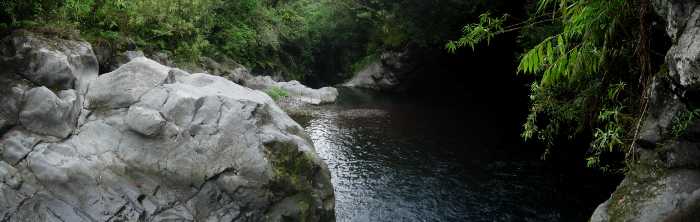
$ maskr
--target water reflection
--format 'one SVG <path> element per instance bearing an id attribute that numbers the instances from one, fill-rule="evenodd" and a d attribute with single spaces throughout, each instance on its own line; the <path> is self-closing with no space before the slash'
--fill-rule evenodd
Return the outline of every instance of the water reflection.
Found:
<path id="1" fill-rule="evenodd" d="M 350 98 L 346 96 L 338 105 L 322 107 L 312 111 L 310 117 L 296 117 L 309 133 L 321 157 L 328 163 L 336 195 L 336 212 L 338 221 L 558 221 L 563 208 L 580 206 L 566 206 L 565 194 L 560 194 L 555 188 L 557 179 L 550 174 L 536 161 L 505 161 L 497 158 L 504 155 L 497 148 L 510 145 L 492 116 L 476 115 L 471 119 L 456 118 L 457 114 L 409 103 L 403 104 L 393 101 L 362 98 Z"/>

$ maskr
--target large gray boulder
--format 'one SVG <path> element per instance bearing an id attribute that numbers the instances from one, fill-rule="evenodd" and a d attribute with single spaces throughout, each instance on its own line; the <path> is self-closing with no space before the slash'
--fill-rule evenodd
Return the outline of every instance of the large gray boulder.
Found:
<path id="1" fill-rule="evenodd" d="M 295 106 L 317 105 L 331 103 L 336 101 L 338 94 L 337 88 L 331 87 L 324 87 L 319 89 L 315 89 L 308 87 L 297 81 L 278 81 L 270 76 L 255 76 L 244 66 L 226 57 L 217 60 L 207 57 L 199 57 L 199 62 L 193 67 L 187 67 L 190 71 L 195 70 L 218 76 L 222 76 L 235 83 L 255 90 L 268 91 L 274 88 L 283 90 L 288 93 L 288 97 L 281 101 L 277 101 L 278 105 L 286 109 Z M 162 64 L 164 63 L 156 59 L 154 55 L 144 57 L 143 53 L 133 52 L 127 52 L 119 54 L 126 58 L 118 61 L 127 61 L 125 63 L 132 60 L 150 58 Z M 117 86 L 122 85 L 111 80 L 107 80 L 103 82 Z M 178 70 L 172 77 L 177 79 L 180 76 L 179 71 L 187 72 L 185 70 Z M 109 90 L 109 92 L 117 92 L 120 90 Z M 129 81 L 139 81 L 137 80 L 126 80 Z M 154 76 L 147 77 L 158 78 Z M 162 74 L 155 76 L 163 76 Z M 144 84 L 151 82 L 147 81 Z"/>
<path id="2" fill-rule="evenodd" d="M 333 87 L 324 87 L 317 89 L 313 89 L 306 86 L 295 80 L 285 82 L 280 82 L 276 85 L 286 91 L 291 95 L 297 97 L 304 102 L 316 105 L 320 104 L 329 103 L 333 103 L 337 98 L 339 93 L 337 89 Z"/>
<path id="3" fill-rule="evenodd" d="M 689 0 L 655 0 L 653 3 L 657 13 L 667 22 L 666 29 L 674 44 L 667 54 L 666 59 L 669 66 L 669 74 L 678 86 L 688 89 L 688 88 L 695 89 L 700 88 L 700 48 L 700 27 L 697 23 L 700 18 L 700 11 L 698 8 L 700 2 Z"/>
<path id="4" fill-rule="evenodd" d="M 87 93 L 87 97 L 90 108 L 101 108 L 108 109 L 128 107 L 139 100 L 144 93 L 157 85 L 162 84 L 167 79 L 170 68 L 159 64 L 152 60 L 142 57 L 138 57 L 113 72 L 101 75 L 97 80 L 93 82 Z"/>
<path id="5" fill-rule="evenodd" d="M 62 90 L 67 89 L 78 89 L 80 92 L 88 86 L 85 84 L 97 78 L 98 68 L 98 63 L 90 45 L 85 42 L 55 39 L 51 39 L 35 34 L 24 31 L 17 31 L 0 41 L 0 68 L 0 75 L 10 77 L 8 76 L 18 75 L 34 84 L 45 86 L 49 88 Z"/>
<path id="6" fill-rule="evenodd" d="M 700 41 L 700 9 L 700 3 L 694 0 L 653 0 L 655 11 L 666 21 L 666 31 L 674 43 L 666 56 L 669 73 L 655 76 L 650 91 L 649 106 L 634 150 L 636 158 L 625 178 L 608 200 L 598 207 L 591 218 L 591 222 L 616 221 L 635 221 L 639 222 L 666 221 L 698 221 L 700 217 L 700 138 L 700 121 L 696 118 L 688 118 L 700 103 L 698 95 L 700 91 Z"/>
<path id="7" fill-rule="evenodd" d="M 78 116 L 81 110 L 82 105 L 77 93 L 73 89 L 60 91 L 57 95 L 45 87 L 41 86 L 26 91 L 23 99 L 24 105 L 19 114 L 19 121 L 23 127 L 32 132 L 38 134 L 56 137 L 60 138 L 64 138 L 71 134 L 76 126 Z"/>
<path id="8" fill-rule="evenodd" d="M 295 80 L 284 82 L 278 82 L 274 80 L 269 76 L 251 76 L 243 81 L 244 85 L 253 89 L 265 91 L 275 88 L 283 90 L 290 96 L 285 100 L 295 100 L 302 103 L 316 105 L 331 103 L 335 102 L 339 94 L 337 89 L 333 87 L 325 87 L 317 89 L 313 89 L 306 86 Z"/>
<path id="9" fill-rule="evenodd" d="M 32 80 L 21 81 L 28 76 L 6 81 L 14 84 L 0 98 L 8 103 L 1 104 L 0 123 L 4 129 L 0 139 L 0 219 L 7 221 L 334 221 L 334 198 L 327 167 L 319 158 L 312 143 L 302 128 L 281 110 L 265 93 L 240 86 L 221 77 L 204 74 L 193 74 L 161 65 L 142 56 L 111 72 L 86 82 L 86 94 L 72 88 L 55 91 Z"/>
<path id="10" fill-rule="evenodd" d="M 695 221 L 700 217 L 700 171 L 695 170 L 681 169 L 668 172 L 656 171 L 650 168 L 643 169 L 637 169 L 627 175 L 610 199 L 598 207 L 591 218 L 591 222 L 608 221 L 630 221 L 645 222 L 668 221 L 690 222 Z"/>
<path id="11" fill-rule="evenodd" d="M 0 78 L 0 85 L 3 87 L 0 87 L 0 104 L 2 104 L 0 107 L 0 134 L 5 132 L 14 126 L 18 124 L 19 120 L 18 116 L 21 108 L 23 96 L 28 86 L 25 84 L 19 83 L 15 81 L 9 81 L 5 79 Z"/>

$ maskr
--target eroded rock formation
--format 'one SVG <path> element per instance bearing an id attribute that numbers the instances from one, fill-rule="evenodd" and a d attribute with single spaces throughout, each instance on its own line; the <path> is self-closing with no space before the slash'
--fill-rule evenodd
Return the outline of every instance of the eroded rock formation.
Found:
<path id="1" fill-rule="evenodd" d="M 652 3 L 658 15 L 666 21 L 666 30 L 672 41 L 673 45 L 666 56 L 668 71 L 655 76 L 650 92 L 649 106 L 634 150 L 636 159 L 626 177 L 609 199 L 598 207 L 591 219 L 592 222 L 609 221 L 700 221 L 700 119 L 692 117 L 700 106 L 698 94 L 700 89 L 700 3 L 693 0 L 656 0 Z"/>
<path id="2" fill-rule="evenodd" d="M 310 140 L 301 127 L 284 113 L 265 93 L 238 85 L 222 77 L 205 74 L 192 74 L 162 65 L 144 57 L 139 57 L 111 72 L 98 76 L 98 65 L 89 43 L 46 38 L 26 32 L 18 32 L 4 39 L 0 48 L 0 82 L 3 86 L 0 93 L 0 220 L 5 221 L 280 221 L 284 220 L 325 221 L 334 220 L 334 198 L 327 167 L 318 157 Z"/>

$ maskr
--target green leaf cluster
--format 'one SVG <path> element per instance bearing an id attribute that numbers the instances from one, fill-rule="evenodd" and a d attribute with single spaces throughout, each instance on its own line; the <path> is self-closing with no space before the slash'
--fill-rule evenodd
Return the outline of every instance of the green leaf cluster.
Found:
<path id="1" fill-rule="evenodd" d="M 522 54 L 517 68 L 518 73 L 533 76 L 534 80 L 531 87 L 531 100 L 530 113 L 524 125 L 522 136 L 525 140 L 536 140 L 547 146 L 546 157 L 559 141 L 572 140 L 582 136 L 591 138 L 587 161 L 588 166 L 611 170 L 610 164 L 601 161 L 601 157 L 611 153 L 625 153 L 633 138 L 633 127 L 640 115 L 640 100 L 639 71 L 634 58 L 635 54 L 638 22 L 636 6 L 627 0 L 539 0 L 533 7 L 528 20 L 508 26 L 504 25 L 508 17 L 493 18 L 490 13 L 483 14 L 479 22 L 464 27 L 464 35 L 458 40 L 448 42 L 446 48 L 450 51 L 467 46 L 474 48 L 477 43 L 488 42 L 498 34 L 514 31 L 520 31 L 520 40 L 526 50 Z"/>
<path id="2" fill-rule="evenodd" d="M 264 92 L 270 96 L 273 100 L 278 101 L 289 96 L 289 93 L 285 90 L 279 87 L 278 87 L 274 86 L 276 87 L 271 87 L 265 90 Z"/>
<path id="3" fill-rule="evenodd" d="M 672 119 L 670 132 L 671 136 L 676 137 L 676 138 L 682 136 L 685 131 L 694 123 L 700 118 L 700 109 L 695 109 L 681 112 Z"/>
<path id="4" fill-rule="evenodd" d="M 476 45 L 480 43 L 485 41 L 488 43 L 498 34 L 504 31 L 503 23 L 507 18 L 507 14 L 506 14 L 499 18 L 492 18 L 489 12 L 479 15 L 479 23 L 471 24 L 466 25 L 463 29 L 463 36 L 455 41 L 449 41 L 446 46 L 446 48 L 449 52 L 453 53 L 459 48 L 463 47 L 468 46 L 474 50 Z"/>

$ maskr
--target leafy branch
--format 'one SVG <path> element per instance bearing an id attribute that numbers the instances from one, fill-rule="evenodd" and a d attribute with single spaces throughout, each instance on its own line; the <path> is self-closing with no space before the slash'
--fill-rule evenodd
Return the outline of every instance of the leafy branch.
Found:
<path id="1" fill-rule="evenodd" d="M 467 46 L 467 45 L 474 50 L 476 45 L 484 41 L 490 43 L 491 39 L 497 35 L 503 33 L 505 30 L 503 26 L 504 21 L 509 17 L 506 13 L 500 17 L 491 17 L 491 14 L 488 12 L 479 16 L 479 23 L 475 24 L 469 24 L 464 27 L 462 31 L 464 36 L 455 41 L 450 41 L 446 44 L 446 48 L 450 53 L 455 53 L 457 49 Z"/>
<path id="2" fill-rule="evenodd" d="M 522 136 L 525 140 L 534 139 L 547 146 L 545 156 L 560 138 L 572 139 L 578 134 L 585 132 L 591 133 L 590 148 L 586 159 L 588 166 L 608 170 L 610 165 L 602 162 L 600 157 L 608 153 L 621 152 L 631 152 L 625 148 L 632 140 L 633 125 L 639 114 L 634 112 L 638 106 L 630 97 L 639 96 L 633 87 L 627 87 L 629 83 L 636 83 L 636 79 L 640 74 L 635 71 L 632 63 L 636 46 L 631 39 L 636 38 L 635 30 L 628 31 L 629 27 L 639 27 L 630 24 L 640 24 L 633 15 L 635 7 L 629 1 L 621 0 L 539 0 L 535 6 L 535 12 L 524 21 L 509 25 L 505 25 L 509 16 L 494 17 L 488 12 L 481 15 L 478 22 L 464 26 L 460 39 L 447 42 L 445 48 L 453 54 L 458 48 L 470 47 L 473 51 L 478 44 L 489 42 L 498 35 L 514 31 L 521 31 L 521 37 L 530 37 L 533 31 L 529 28 L 550 23 L 556 30 L 543 36 L 537 34 L 535 44 L 527 46 L 517 67 L 517 72 L 535 76 L 531 89 L 531 102 L 530 113 L 524 125 Z"/>

